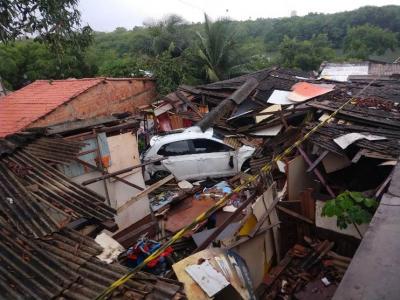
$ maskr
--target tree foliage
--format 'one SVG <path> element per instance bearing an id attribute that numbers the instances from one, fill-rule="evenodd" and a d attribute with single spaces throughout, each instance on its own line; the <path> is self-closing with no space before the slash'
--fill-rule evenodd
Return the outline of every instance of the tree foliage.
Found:
<path id="1" fill-rule="evenodd" d="M 385 29 L 375 26 L 369 24 L 365 24 L 360 26 L 348 28 L 347 34 L 344 40 L 344 51 L 349 57 L 361 59 L 367 59 L 370 55 L 374 54 L 383 55 L 387 49 L 394 50 L 398 45 L 398 41 L 395 33 Z"/>
<path id="2" fill-rule="evenodd" d="M 335 57 L 335 51 L 331 47 L 326 34 L 320 34 L 316 36 L 313 36 L 310 40 L 300 41 L 285 36 L 279 48 L 280 53 L 280 57 L 279 61 L 281 65 L 290 68 L 299 68 L 306 71 L 316 70 L 318 68 L 322 61 L 331 59 Z"/>
<path id="3" fill-rule="evenodd" d="M 120 27 L 109 33 L 99 32 L 91 33 L 90 28 L 80 28 L 79 14 L 76 10 L 77 0 L 44 1 L 32 0 L 17 1 L 5 0 L 0 2 L 0 17 L 3 33 L 0 39 L 11 41 L 17 37 L 16 43 L 0 44 L 0 76 L 6 81 L 8 89 L 16 89 L 35 79 L 99 76 L 146 76 L 150 73 L 156 77 L 161 96 L 173 90 L 180 84 L 195 84 L 224 79 L 276 65 L 307 70 L 316 70 L 322 61 L 327 60 L 362 59 L 381 54 L 389 49 L 398 49 L 398 41 L 400 29 L 400 6 L 365 7 L 352 11 L 327 15 L 313 13 L 303 17 L 235 21 L 223 19 L 212 22 L 206 17 L 205 23 L 190 24 L 180 17 L 172 15 L 159 20 L 129 29 Z M 24 35 L 35 36 L 41 41 L 61 41 L 57 47 L 47 48 L 48 43 L 40 43 L 20 38 Z M 24 10 L 22 14 L 15 16 L 11 13 L 17 9 Z M 27 19 L 20 24 L 16 20 L 25 14 Z M 3 28 L 15 28 L 6 34 Z"/>
<path id="4" fill-rule="evenodd" d="M 72 77 L 80 78 L 93 76 L 97 73 L 97 69 L 96 65 L 87 63 L 84 53 L 73 47 L 64 49 L 64 54 L 61 58 L 44 44 L 30 40 L 26 40 L 10 45 L 0 45 L 0 75 L 8 89 L 17 89 L 37 79 L 58 79 Z"/>
<path id="5" fill-rule="evenodd" d="M 366 197 L 360 192 L 355 192 L 345 191 L 339 195 L 334 199 L 327 201 L 324 206 L 322 210 L 322 216 L 331 217 L 337 217 L 337 226 L 342 229 L 346 229 L 349 224 L 355 224 L 359 225 L 365 223 L 369 223 L 372 218 L 373 213 L 378 205 L 376 200 Z"/>
<path id="6" fill-rule="evenodd" d="M 217 81 L 225 79 L 235 74 L 240 73 L 240 69 L 243 64 L 243 55 L 240 53 L 235 35 L 236 33 L 232 27 L 230 20 L 222 19 L 212 23 L 205 13 L 204 33 L 197 32 L 198 37 L 199 39 L 198 52 L 199 57 L 202 63 L 208 80 L 213 81 Z"/>
<path id="7" fill-rule="evenodd" d="M 0 3 L 0 41 L 5 42 L 12 41 L 21 36 L 36 36 L 40 39 L 55 44 L 75 40 L 77 35 L 84 33 L 87 34 L 90 30 L 89 26 L 81 29 L 80 24 L 80 14 L 77 8 L 78 0 L 26 0 L 22 1 L 16 0 L 2 0 Z"/>

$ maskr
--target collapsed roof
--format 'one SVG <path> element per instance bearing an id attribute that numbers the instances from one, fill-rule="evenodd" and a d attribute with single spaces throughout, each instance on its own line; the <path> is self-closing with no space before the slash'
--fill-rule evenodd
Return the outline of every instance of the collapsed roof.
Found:
<path id="1" fill-rule="evenodd" d="M 75 220 L 89 219 L 96 227 L 113 229 L 115 210 L 104 204 L 104 198 L 84 187 L 73 182 L 53 167 L 52 163 L 69 163 L 81 148 L 83 143 L 64 140 L 60 138 L 45 138 L 36 132 L 23 132 L 0 140 L 0 292 L 3 297 L 15 299 L 51 299 L 55 298 L 72 299 L 93 299 L 112 283 L 127 272 L 126 268 L 118 264 L 107 264 L 96 257 L 105 250 L 95 240 L 73 229 Z M 175 281 L 140 272 L 125 284 L 113 297 L 137 299 L 179 299 L 182 294 L 182 285 Z"/>

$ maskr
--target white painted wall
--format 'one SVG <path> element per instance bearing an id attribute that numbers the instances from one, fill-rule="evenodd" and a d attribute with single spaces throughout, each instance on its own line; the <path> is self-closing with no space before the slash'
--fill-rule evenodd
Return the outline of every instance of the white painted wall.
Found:
<path id="1" fill-rule="evenodd" d="M 130 133 L 126 133 L 114 136 L 107 137 L 107 141 L 110 151 L 111 161 L 111 165 L 108 169 L 109 172 L 114 172 L 121 169 L 136 165 L 140 163 L 136 136 Z M 129 207 L 116 216 L 116 222 L 119 227 L 119 231 L 140 220 L 150 213 L 148 197 L 144 197 L 137 201 Z M 113 208 L 117 209 L 128 201 L 132 197 L 139 193 L 140 191 L 112 178 L 106 180 L 110 201 Z M 141 187 L 146 187 L 143 179 L 141 167 L 130 172 L 120 175 L 120 177 Z M 72 178 L 73 181 L 79 184 L 86 180 L 101 176 L 100 172 L 94 171 Z M 97 193 L 105 197 L 104 183 L 100 181 L 86 186 Z"/>

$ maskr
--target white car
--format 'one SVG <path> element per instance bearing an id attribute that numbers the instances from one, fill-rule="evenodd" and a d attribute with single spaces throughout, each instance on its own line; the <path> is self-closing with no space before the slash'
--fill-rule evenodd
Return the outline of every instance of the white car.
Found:
<path id="1" fill-rule="evenodd" d="M 150 147 L 142 156 L 142 162 L 146 162 L 162 158 L 167 159 L 151 164 L 145 166 L 145 179 L 146 181 L 152 178 L 157 179 L 169 173 L 173 174 L 178 180 L 184 180 L 213 178 L 231 176 L 235 175 L 244 167 L 248 167 L 250 157 L 256 150 L 252 147 L 244 145 L 236 150 L 223 141 L 223 136 L 219 135 L 211 128 L 204 132 L 198 127 L 190 127 L 179 133 L 172 133 L 162 136 L 154 136 L 150 142 Z"/>

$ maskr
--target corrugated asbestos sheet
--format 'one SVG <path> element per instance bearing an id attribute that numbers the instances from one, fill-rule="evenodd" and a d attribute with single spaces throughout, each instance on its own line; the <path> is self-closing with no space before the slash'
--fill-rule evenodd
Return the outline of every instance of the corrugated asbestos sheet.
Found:
<path id="1" fill-rule="evenodd" d="M 67 164 L 74 160 L 78 154 L 85 143 L 74 141 L 69 140 L 65 140 L 61 138 L 41 138 L 27 145 L 25 148 L 29 153 L 36 157 L 46 161 L 64 164 Z"/>
<path id="2" fill-rule="evenodd" d="M 80 151 L 86 144 L 82 142 L 67 140 L 60 138 L 52 138 L 40 137 L 41 135 L 40 128 L 37 132 L 22 132 L 7 136 L 6 138 L 0 140 L 0 154 L 11 153 L 16 149 L 22 147 L 34 156 L 49 162 L 61 163 L 62 164 L 67 164 L 74 160 Z"/>
<path id="3" fill-rule="evenodd" d="M 24 234 L 36 237 L 51 233 L 59 228 L 63 224 L 57 224 L 53 217 L 53 210 L 65 216 L 65 218 L 71 221 L 81 218 L 92 219 L 101 223 L 110 220 L 114 218 L 115 210 L 111 208 L 104 203 L 104 198 L 93 192 L 71 181 L 61 173 L 43 161 L 35 157 L 26 150 L 16 150 L 13 154 L 5 155 L 0 159 L 0 214 L 9 224 L 18 229 Z"/>
<path id="4" fill-rule="evenodd" d="M 371 62 L 370 64 L 369 71 L 369 75 L 390 76 L 397 74 L 395 75 L 400 75 L 400 63 L 387 64 L 383 63 L 375 63 Z"/>
<path id="5" fill-rule="evenodd" d="M 75 231 L 66 229 L 43 238 L 37 239 L 29 239 L 9 228 L 0 224 L 0 299 L 93 299 L 113 282 L 124 275 L 128 270 L 120 265 L 103 263 L 95 256 L 101 253 L 102 249 L 94 240 L 81 235 Z M 140 272 L 112 296 L 127 299 L 177 299 L 182 292 L 183 287 L 179 282 L 162 278 L 146 273 Z"/>
<path id="6" fill-rule="evenodd" d="M 211 98 L 216 98 L 223 99 L 232 94 L 232 92 L 238 88 L 250 78 L 255 78 L 259 83 L 252 97 L 252 99 L 260 104 L 265 104 L 269 97 L 275 89 L 282 90 L 290 90 L 295 83 L 300 81 L 299 77 L 308 77 L 311 75 L 304 72 L 296 72 L 291 70 L 281 69 L 267 69 L 230 79 L 196 87 L 196 89 L 191 89 L 185 86 L 178 88 L 195 95 L 201 95 L 206 97 L 207 101 Z"/>
<path id="7" fill-rule="evenodd" d="M 23 133 L 0 140 L 0 299 L 93 299 L 112 283 L 128 272 L 126 268 L 118 264 L 105 264 L 96 257 L 104 250 L 94 240 L 71 229 L 64 228 L 69 222 L 81 218 L 91 219 L 95 224 L 114 219 L 115 210 L 105 205 L 103 198 L 88 189 L 74 183 L 54 168 L 49 166 L 48 162 L 67 162 L 79 152 L 81 146 L 76 143 L 50 139 L 37 139 L 37 134 Z M 182 283 L 162 278 L 146 273 L 141 272 L 114 293 L 111 298 L 122 299 L 179 299 L 184 298 Z M 60 215 L 64 217 L 60 223 Z"/>
<path id="8" fill-rule="evenodd" d="M 40 134 L 33 132 L 22 132 L 0 140 L 0 214 L 8 223 L 25 235 L 39 237 L 57 230 L 64 224 L 60 224 L 60 217 L 55 218 L 55 213 L 62 216 L 61 220 L 70 221 L 80 218 L 92 219 L 101 222 L 113 219 L 114 215 L 114 210 L 104 204 L 104 199 L 100 196 L 89 190 L 72 182 L 66 177 L 48 164 L 50 162 L 70 162 L 80 150 L 83 144 L 78 142 L 66 141 L 62 139 L 38 138 Z"/>
<path id="9" fill-rule="evenodd" d="M 339 154 L 344 151 L 332 140 L 338 137 L 346 134 L 355 132 L 364 133 L 369 133 L 375 135 L 386 137 L 386 140 L 372 141 L 364 139 L 357 141 L 354 143 L 357 147 L 386 155 L 395 159 L 400 155 L 400 143 L 399 145 L 400 134 L 398 131 L 369 126 L 368 126 L 338 124 L 330 123 L 332 124 L 327 124 L 320 128 L 313 134 L 310 136 L 309 140 L 315 144 L 325 149 Z M 305 128 L 305 133 L 316 125 L 316 123 L 310 123 Z"/>

